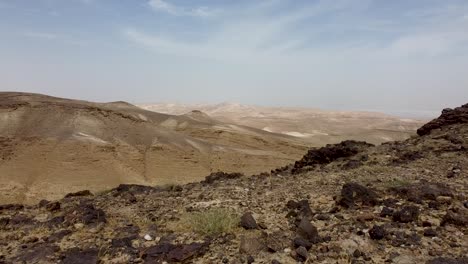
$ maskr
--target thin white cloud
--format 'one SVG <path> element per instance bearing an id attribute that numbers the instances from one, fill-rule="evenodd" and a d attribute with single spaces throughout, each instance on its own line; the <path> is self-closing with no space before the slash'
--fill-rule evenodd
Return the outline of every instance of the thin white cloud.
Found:
<path id="1" fill-rule="evenodd" d="M 390 49 L 393 52 L 404 55 L 420 55 L 433 56 L 442 55 L 448 53 L 452 51 L 457 50 L 461 47 L 468 44 L 468 35 L 461 32 L 454 32 L 448 33 L 436 32 L 434 33 L 422 34 L 418 35 L 404 36 L 396 40 L 391 44 Z"/>
<path id="2" fill-rule="evenodd" d="M 189 8 L 174 5 L 167 1 L 161 0 L 149 0 L 148 5 L 155 11 L 160 12 L 164 12 L 176 16 L 183 16 L 206 17 L 211 17 L 216 15 L 220 10 L 212 9 L 207 7 L 203 7 Z"/>
<path id="3" fill-rule="evenodd" d="M 39 32 L 23 32 L 25 33 L 20 34 L 26 37 L 35 38 L 46 39 L 51 40 L 59 38 L 59 36 L 58 35 L 53 33 Z"/>
<path id="4" fill-rule="evenodd" d="M 47 41 L 52 41 L 69 45 L 83 46 L 87 46 L 88 42 L 81 40 L 75 38 L 70 36 L 59 34 L 47 32 L 33 31 L 29 31 L 25 32 L 19 33 L 19 35 L 27 38 L 42 40 Z"/>
<path id="5" fill-rule="evenodd" d="M 463 45 L 468 43 L 468 36 L 464 30 L 467 24 L 459 19 L 466 14 L 463 9 L 446 8 L 419 10 L 418 16 L 412 13 L 413 17 L 424 17 L 424 21 L 410 19 L 403 21 L 387 19 L 377 20 L 365 15 L 372 1 L 343 0 L 339 1 L 319 1 L 304 8 L 292 9 L 281 9 L 285 1 L 273 0 L 253 3 L 224 13 L 222 19 L 217 17 L 218 27 L 203 34 L 203 38 L 195 40 L 182 38 L 175 33 L 155 34 L 147 30 L 130 27 L 123 29 L 124 36 L 132 42 L 159 53 L 166 53 L 172 55 L 250 63 L 281 61 L 293 61 L 299 58 L 303 61 L 335 58 L 339 60 L 343 58 L 371 58 L 375 57 L 391 59 L 396 56 L 404 59 L 411 55 L 424 56 L 439 56 L 457 49 L 466 50 Z M 179 16 L 188 15 L 183 8 L 162 0 L 152 0 L 148 2 L 154 10 Z M 323 35 L 341 36 L 356 31 L 364 32 L 367 39 L 343 37 L 342 41 L 324 42 Z M 335 18 L 316 25 L 308 22 L 308 28 L 294 33 L 298 25 L 304 25 L 303 21 L 324 16 Z M 199 16 L 203 16 L 204 9 L 200 9 Z M 381 38 L 381 34 L 387 34 L 387 39 Z M 432 16 L 434 21 L 428 23 Z"/>

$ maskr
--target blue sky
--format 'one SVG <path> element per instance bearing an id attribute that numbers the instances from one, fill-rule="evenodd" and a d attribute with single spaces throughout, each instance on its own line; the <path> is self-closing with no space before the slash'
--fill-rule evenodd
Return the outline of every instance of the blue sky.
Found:
<path id="1" fill-rule="evenodd" d="M 191 1 L 172 0 L 0 0 L 0 85 L 2 90 L 25 91 L 98 101 L 126 100 L 132 102 L 203 102 L 212 103 L 230 101 L 248 104 L 319 107 L 341 109 L 373 109 L 383 111 L 431 111 L 468 102 L 468 1 L 464 0 L 321 0 L 238 0 L 234 1 L 210 0 Z"/>

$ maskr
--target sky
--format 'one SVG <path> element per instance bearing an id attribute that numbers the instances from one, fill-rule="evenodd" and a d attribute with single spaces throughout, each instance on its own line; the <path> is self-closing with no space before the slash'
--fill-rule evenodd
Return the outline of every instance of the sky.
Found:
<path id="1" fill-rule="evenodd" d="M 218 103 L 227 101 L 255 105 L 319 107 L 328 109 L 371 110 L 390 112 L 413 112 L 438 111 L 446 107 L 454 107 L 468 102 L 468 0 L 458 0 L 211 0 L 0 0 L 0 90 L 32 92 L 93 101 L 112 101 L 121 100 L 136 103 L 167 102 L 194 103 Z"/>

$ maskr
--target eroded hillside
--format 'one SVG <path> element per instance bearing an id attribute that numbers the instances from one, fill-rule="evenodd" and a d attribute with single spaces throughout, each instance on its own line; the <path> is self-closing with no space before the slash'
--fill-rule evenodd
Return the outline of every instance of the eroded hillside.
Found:
<path id="1" fill-rule="evenodd" d="M 122 183 L 152 185 L 177 184 L 197 181 L 214 171 L 238 171 L 248 174 L 254 174 L 290 163 L 302 155 L 307 148 L 306 143 L 289 136 L 271 133 L 256 129 L 217 121 L 199 112 L 194 112 L 181 116 L 162 114 L 144 110 L 125 102 L 99 103 L 65 99 L 36 94 L 16 93 L 0 93 L 0 202 L 37 202 L 40 198 L 58 199 L 68 192 L 89 189 L 95 192 L 115 187 Z"/>
<path id="2" fill-rule="evenodd" d="M 105 193 L 94 195 L 86 191 L 70 194 L 58 201 L 43 201 L 36 205 L 25 206 L 12 204 L 1 206 L 0 216 L 1 262 L 78 263 L 339 263 L 467 263 L 468 233 L 468 129 L 468 105 L 453 110 L 447 111 L 423 129 L 424 133 L 404 141 L 372 146 L 366 143 L 353 141 L 312 149 L 300 160 L 270 173 L 248 177 L 237 174 L 219 173 L 211 174 L 203 182 L 163 187 L 150 187 L 134 185 L 122 185 Z"/>

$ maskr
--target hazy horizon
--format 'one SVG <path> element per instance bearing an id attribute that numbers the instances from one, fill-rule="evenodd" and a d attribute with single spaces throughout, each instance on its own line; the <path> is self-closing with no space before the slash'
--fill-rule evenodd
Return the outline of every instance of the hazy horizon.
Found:
<path id="1" fill-rule="evenodd" d="M 249 1 L 218 1 L 144 0 L 134 1 L 80 0 L 61 1 L 57 0 L 17 1 L 0 0 L 0 90 L 6 90 L 41 93 L 55 96 L 104 102 L 121 100 L 137 103 L 153 102 L 214 103 L 229 101 L 249 105 L 303 107 L 342 110 L 364 110 L 415 115 L 423 113 L 439 113 L 442 108 L 460 106 L 468 101 L 468 2 L 460 0 L 394 1 L 372 0 L 305 1 L 279 0 Z"/>

